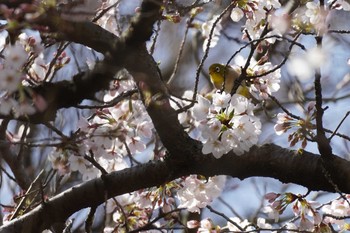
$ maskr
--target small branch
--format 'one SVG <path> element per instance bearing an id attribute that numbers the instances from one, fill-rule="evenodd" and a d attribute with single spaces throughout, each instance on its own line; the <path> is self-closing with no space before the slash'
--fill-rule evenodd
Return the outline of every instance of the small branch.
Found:
<path id="1" fill-rule="evenodd" d="M 155 36 L 153 37 L 153 41 L 149 51 L 150 51 L 150 54 L 153 55 L 155 48 L 156 43 L 158 38 L 161 27 L 161 22 L 163 21 L 159 20 L 158 19 L 157 25 L 157 29 L 155 31 Z"/>
<path id="2" fill-rule="evenodd" d="M 43 82 L 46 82 L 48 79 L 59 57 L 64 51 L 70 43 L 67 43 L 61 42 L 59 45 L 55 55 L 51 60 L 49 64 L 48 70 L 46 72 L 45 76 L 43 80 Z M 54 73 L 52 73 L 51 78 L 51 79 L 53 78 L 56 71 L 54 69 Z"/>
<path id="3" fill-rule="evenodd" d="M 16 183 L 17 183 L 16 179 L 7 171 L 5 170 L 7 169 L 3 168 L 3 165 L 2 167 L 0 163 L 0 169 L 3 173 L 4 172 L 5 175 L 10 179 Z"/>
<path id="4" fill-rule="evenodd" d="M 326 32 L 330 33 L 345 34 L 350 34 L 350 31 L 348 30 L 329 30 Z"/>
<path id="5" fill-rule="evenodd" d="M 211 41 L 213 37 L 214 31 L 216 26 L 222 18 L 232 7 L 237 2 L 233 1 L 223 10 L 214 22 L 212 27 L 210 30 L 209 35 L 208 42 L 206 47 L 202 58 L 197 68 L 196 73 L 195 82 L 194 91 L 192 99 L 194 101 L 196 100 L 196 96 L 198 91 L 199 77 L 201 71 L 203 67 L 204 63 L 207 58 L 209 54 L 210 47 Z M 184 108 L 188 109 L 190 108 L 194 105 L 193 103 L 195 102 L 193 102 L 188 106 Z"/>
<path id="6" fill-rule="evenodd" d="M 85 232 L 88 233 L 92 233 L 92 226 L 97 207 L 96 206 L 92 206 L 90 209 L 89 213 L 86 220 L 85 221 Z"/>
<path id="7" fill-rule="evenodd" d="M 324 111 L 322 107 L 322 95 L 321 76 L 320 69 L 318 68 L 315 73 L 315 80 L 314 82 L 315 86 L 316 112 L 316 132 L 317 130 L 316 139 L 320 154 L 326 159 L 332 157 L 332 149 L 330 145 L 329 140 L 326 138 L 325 133 L 323 126 L 323 117 Z M 316 37 L 317 46 L 320 47 L 322 43 L 322 37 L 317 36 L 319 37 Z"/>
<path id="8" fill-rule="evenodd" d="M 44 124 L 46 127 L 54 132 L 63 139 L 63 140 L 68 138 L 69 137 L 65 135 L 58 129 L 50 123 L 49 124 L 48 122 Z"/>
<path id="9" fill-rule="evenodd" d="M 182 39 L 178 54 L 176 59 L 173 71 L 167 83 L 170 86 L 173 81 L 177 72 L 179 63 L 184 49 L 184 47 L 187 37 L 189 29 L 195 17 L 191 16 L 187 23 L 183 39 Z"/>
<path id="10" fill-rule="evenodd" d="M 241 215 L 228 203 L 220 196 L 218 197 L 218 201 L 219 201 L 227 208 L 231 211 L 233 215 L 237 216 L 239 219 L 243 219 Z"/>
<path id="11" fill-rule="evenodd" d="M 134 94 L 138 92 L 138 90 L 136 89 L 131 89 L 133 90 L 123 92 L 110 101 L 105 103 L 102 105 L 80 105 L 76 106 L 76 108 L 83 109 L 96 109 L 112 107 L 114 106 L 123 100 L 128 97 L 130 97 Z"/>
<path id="12" fill-rule="evenodd" d="M 84 158 L 87 160 L 94 166 L 101 171 L 102 175 L 105 175 L 109 173 L 95 160 L 92 152 L 90 152 L 90 156 L 85 155 Z"/>
<path id="13" fill-rule="evenodd" d="M 302 120 L 302 118 L 301 117 L 296 115 L 292 113 L 283 106 L 278 100 L 278 99 L 273 96 L 269 94 L 268 93 L 269 98 L 276 104 L 288 115 L 293 118 L 297 120 Z"/>
<path id="14" fill-rule="evenodd" d="M 120 2 L 120 0 L 117 0 L 116 2 L 111 5 L 106 7 L 107 8 L 100 10 L 102 11 L 98 13 L 98 15 L 93 18 L 92 22 L 96 22 L 102 17 L 111 9 L 117 6 Z"/>
<path id="15" fill-rule="evenodd" d="M 235 222 L 233 221 L 228 217 L 224 214 L 215 210 L 210 206 L 207 206 L 208 209 L 212 212 L 222 217 L 227 221 L 234 225 L 236 227 L 241 231 L 243 231 L 241 232 L 245 231 L 242 227 Z"/>
<path id="16" fill-rule="evenodd" d="M 129 148 L 129 147 L 125 141 L 124 143 L 123 143 L 126 149 L 128 158 L 129 158 L 130 162 L 130 166 L 134 166 L 134 162 L 137 164 L 142 164 L 134 158 Z"/>
<path id="17" fill-rule="evenodd" d="M 29 126 L 29 124 L 27 123 L 25 123 L 25 127 L 22 133 L 20 140 L 20 148 L 17 156 L 17 160 L 21 160 L 24 152 L 25 143 L 24 143 L 28 132 Z"/>
<path id="18" fill-rule="evenodd" d="M 11 142 L 10 144 L 6 138 L 6 132 L 9 121 L 9 120 L 4 119 L 6 120 L 3 120 L 0 126 L 0 155 L 5 161 L 9 166 L 17 182 L 21 189 L 25 190 L 29 187 L 31 183 L 30 179 L 26 173 L 25 174 L 25 169 L 21 161 L 16 159 L 18 158 L 17 157 L 10 148 Z"/>
<path id="19" fill-rule="evenodd" d="M 349 110 L 345 115 L 341 121 L 338 125 L 337 127 L 329 138 L 330 142 L 331 140 L 336 134 L 340 127 L 348 116 L 349 116 L 350 112 Z"/>

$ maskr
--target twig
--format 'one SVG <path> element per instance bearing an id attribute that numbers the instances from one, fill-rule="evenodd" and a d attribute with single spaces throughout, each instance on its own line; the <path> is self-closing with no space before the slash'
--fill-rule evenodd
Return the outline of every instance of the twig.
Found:
<path id="1" fill-rule="evenodd" d="M 1 166 L 1 163 L 0 165 L 0 170 L 5 173 L 7 177 L 16 183 L 17 183 L 16 179 L 8 172 L 7 173 L 6 169 Z"/>
<path id="2" fill-rule="evenodd" d="M 92 22 L 96 22 L 111 9 L 119 4 L 120 0 L 117 0 L 115 3 L 109 6 L 104 9 L 102 9 L 100 13 L 96 16 L 93 18 Z"/>
<path id="3" fill-rule="evenodd" d="M 330 142 L 333 137 L 334 135 L 335 137 L 336 133 L 345 120 L 348 116 L 349 116 L 350 112 L 349 110 L 345 115 L 341 121 L 338 125 L 334 132 L 332 134 L 329 138 Z"/>
<path id="4" fill-rule="evenodd" d="M 213 209 L 212 207 L 208 205 L 207 208 L 212 212 L 222 217 L 226 220 L 231 223 L 241 231 L 244 231 L 244 229 L 239 225 L 235 222 L 233 221 L 224 214 Z"/>
<path id="5" fill-rule="evenodd" d="M 65 135 L 58 129 L 50 123 L 48 122 L 44 123 L 45 126 L 53 131 L 63 139 L 65 139 L 69 137 Z"/>
<path id="6" fill-rule="evenodd" d="M 275 97 L 269 94 L 268 93 L 269 98 L 274 102 L 288 115 L 293 118 L 297 120 L 302 120 L 302 118 L 301 117 L 296 115 L 292 113 L 284 107 L 282 105 Z"/>
<path id="7" fill-rule="evenodd" d="M 139 165 L 141 164 L 140 162 L 135 159 L 132 155 L 130 150 L 126 142 L 124 142 L 124 145 L 126 149 L 128 158 L 129 158 L 131 167 L 135 165 L 133 164 L 134 162 Z"/>
<path id="8" fill-rule="evenodd" d="M 48 80 L 49 76 L 51 73 L 52 69 L 53 69 L 55 64 L 58 59 L 58 58 L 67 47 L 70 43 L 71 42 L 65 43 L 67 42 L 61 42 L 58 47 L 56 54 L 53 58 L 50 63 L 47 71 L 45 76 L 43 80 L 43 82 L 46 82 Z M 55 73 L 55 69 L 54 72 L 51 77 L 52 79 Z"/>
<path id="9" fill-rule="evenodd" d="M 85 159 L 88 161 L 94 166 L 101 171 L 102 175 L 105 175 L 109 173 L 96 161 L 92 152 L 91 150 L 90 152 L 90 156 L 85 155 L 84 158 Z"/>
<path id="10" fill-rule="evenodd" d="M 202 70 L 204 63 L 207 58 L 209 54 L 210 47 L 211 41 L 213 37 L 214 31 L 216 26 L 222 18 L 231 8 L 237 2 L 233 1 L 232 0 L 231 4 L 224 9 L 214 22 L 212 27 L 209 33 L 208 42 L 204 52 L 204 54 L 200 62 L 198 68 L 197 66 L 195 81 L 194 91 L 192 99 L 193 101 L 196 100 L 197 93 L 198 89 L 199 79 L 200 71 Z M 190 105 L 185 108 L 187 109 L 191 108 L 194 104 L 195 103 L 191 103 Z"/>
<path id="11" fill-rule="evenodd" d="M 243 219 L 241 215 L 240 217 L 240 214 L 233 208 L 232 207 L 230 204 L 225 201 L 222 197 L 218 197 L 218 201 L 219 201 L 225 206 L 236 216 L 240 219 Z"/>
<path id="12" fill-rule="evenodd" d="M 154 35 L 152 44 L 150 48 L 150 54 L 153 55 L 155 48 L 156 43 L 158 38 L 161 27 L 161 25 L 162 21 L 160 20 L 158 20 L 156 26 L 157 24 L 157 29 L 155 31 L 155 37 Z"/>
<path id="13" fill-rule="evenodd" d="M 22 144 L 21 143 L 20 148 L 18 153 L 17 158 L 18 159 L 20 160 L 22 157 L 24 150 L 25 143 L 24 142 L 26 138 L 28 129 L 29 129 L 29 123 L 25 123 L 25 127 L 23 131 L 21 136 L 20 141 Z"/>
<path id="14" fill-rule="evenodd" d="M 80 105 L 76 106 L 76 108 L 83 109 L 92 109 L 105 108 L 112 107 L 119 103 L 119 102 L 123 100 L 127 97 L 129 97 L 138 92 L 138 90 L 137 89 L 133 89 L 128 91 L 123 92 L 110 101 L 102 105 Z"/>
<path id="15" fill-rule="evenodd" d="M 173 71 L 167 83 L 168 85 L 172 85 L 171 84 L 174 79 L 178 69 L 178 64 L 179 66 L 180 59 L 182 55 L 185 43 L 187 38 L 188 32 L 192 22 L 193 22 L 194 18 L 194 16 L 191 16 L 187 23 L 183 39 L 182 39 L 180 47 L 175 63 Z"/>

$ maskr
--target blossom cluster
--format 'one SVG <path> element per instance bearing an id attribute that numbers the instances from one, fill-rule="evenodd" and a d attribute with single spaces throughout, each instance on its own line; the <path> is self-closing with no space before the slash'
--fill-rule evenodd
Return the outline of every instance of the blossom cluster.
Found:
<path id="1" fill-rule="evenodd" d="M 271 44 L 275 43 L 276 39 L 286 33 L 290 28 L 298 31 L 303 30 L 307 32 L 315 32 L 319 34 L 324 34 L 327 30 L 327 26 L 326 19 L 329 11 L 312 1 L 305 2 L 303 7 L 298 8 L 292 12 L 293 16 L 291 18 L 290 14 L 291 4 L 286 4 L 283 8 L 279 1 L 275 0 L 270 1 L 256 0 L 251 0 L 247 1 L 237 1 L 230 15 L 233 22 L 238 22 L 245 16 L 244 37 L 248 37 L 251 39 L 259 39 L 266 27 L 270 30 L 264 35 L 267 37 L 266 41 Z M 219 40 L 221 32 L 223 28 L 221 24 L 221 19 L 218 19 L 219 15 L 215 15 L 201 25 L 201 30 L 202 34 L 205 39 L 203 45 L 203 50 L 207 50 L 206 49 L 210 40 L 210 47 L 214 47 Z M 333 1 L 329 0 L 328 3 L 333 8 L 331 9 L 350 11 L 350 4 L 344 0 Z M 212 30 L 212 34 L 210 38 L 210 34 Z"/>
<path id="2" fill-rule="evenodd" d="M 299 224 L 298 228 L 302 230 L 310 230 L 315 227 L 322 228 L 328 228 L 322 222 L 321 213 L 318 211 L 319 203 L 314 201 L 310 201 L 301 195 L 297 195 L 292 193 L 279 194 L 273 193 L 269 193 L 265 195 L 265 196 L 271 204 L 263 209 L 265 213 L 267 213 L 270 217 L 274 218 L 277 223 L 279 217 L 289 205 L 292 205 L 292 208 L 294 215 L 300 218 Z"/>
<path id="3" fill-rule="evenodd" d="M 275 67 L 273 66 L 271 62 L 265 62 L 265 63 L 261 65 L 257 65 L 257 64 L 248 69 L 249 75 L 255 76 L 262 75 L 264 76 L 252 79 L 251 92 L 257 92 L 262 99 L 268 99 L 269 95 L 270 95 L 274 92 L 277 92 L 280 88 L 281 71 Z"/>
<path id="4" fill-rule="evenodd" d="M 231 19 L 236 22 L 240 20 L 244 16 L 246 16 L 245 28 L 251 39 L 258 39 L 263 31 L 266 25 L 265 21 L 268 15 L 272 15 L 271 12 L 282 7 L 278 0 L 269 1 L 255 0 L 250 1 L 239 1 L 237 7 L 234 8 L 231 13 Z M 278 34 L 279 35 L 283 34 L 283 31 L 275 30 L 280 28 L 278 26 L 267 35 L 274 35 Z M 269 17 L 269 21 L 270 19 L 272 17 Z"/>
<path id="5" fill-rule="evenodd" d="M 268 22 L 274 25 L 272 30 L 266 36 L 277 35 L 282 35 L 286 31 L 288 26 L 287 23 L 281 24 L 286 21 L 282 18 L 285 16 L 272 17 L 274 14 L 269 14 L 282 6 L 277 0 L 270 1 L 254 0 L 250 0 L 248 1 L 237 1 L 236 6 L 232 10 L 230 16 L 233 21 L 236 22 L 240 21 L 245 15 L 246 18 L 245 31 L 251 39 L 258 39 L 263 31 L 266 25 L 266 19 L 268 19 Z M 205 51 L 209 43 L 209 47 L 214 47 L 219 40 L 222 29 L 221 20 L 218 15 L 213 15 L 211 19 L 202 24 L 200 31 L 205 39 L 203 45 L 203 50 Z M 269 43 L 274 43 L 275 39 L 269 39 Z M 212 33 L 210 36 L 210 31 Z"/>
<path id="6" fill-rule="evenodd" d="M 153 205 L 152 204 L 157 197 L 151 193 L 145 192 L 141 192 L 149 195 L 147 200 L 143 197 L 137 192 L 132 192 L 134 193 L 120 195 L 112 199 L 107 200 L 106 205 L 106 214 L 112 216 L 112 221 L 107 222 L 107 228 L 105 228 L 105 232 L 108 232 L 109 226 L 110 225 L 112 229 L 116 229 L 120 226 L 121 228 L 125 223 L 130 227 L 128 228 L 136 229 L 146 224 L 149 219 L 149 214 L 151 213 Z M 111 230 L 110 232 L 116 232 L 112 230 Z"/>
<path id="7" fill-rule="evenodd" d="M 10 114 L 13 110 L 17 117 L 24 114 L 31 114 L 35 112 L 35 108 L 28 101 L 25 95 L 24 91 L 22 87 L 22 81 L 26 78 L 22 71 L 23 67 L 26 63 L 28 58 L 28 54 L 20 43 L 15 43 L 14 45 L 10 45 L 5 48 L 4 55 L 5 59 L 0 68 L 1 69 L 0 76 L 0 113 L 6 115 Z M 19 93 L 22 98 L 15 98 L 14 93 L 20 89 L 23 90 Z"/>
<path id="8" fill-rule="evenodd" d="M 0 65 L 0 114 L 8 115 L 12 114 L 16 117 L 33 114 L 37 111 L 43 112 L 47 106 L 47 104 L 43 97 L 38 94 L 31 91 L 28 86 L 42 82 L 46 76 L 48 71 L 43 52 L 44 48 L 39 32 L 34 30 L 26 29 L 20 33 L 16 42 L 12 44 L 7 44 L 5 39 L 9 36 L 7 31 L 3 31 L 0 36 L 1 39 L 0 46 L 3 50 L 3 59 Z M 66 56 L 61 56 L 62 59 L 59 57 L 53 67 L 57 70 L 61 68 L 70 61 Z"/>
<path id="9" fill-rule="evenodd" d="M 294 232 L 298 230 L 297 226 L 293 223 L 287 223 L 278 229 L 274 229 L 272 225 L 264 218 L 258 217 L 255 222 L 250 221 L 246 219 L 243 220 L 237 217 L 230 217 L 226 225 L 222 226 L 217 225 L 209 218 L 202 219 L 201 221 L 193 220 L 187 222 L 187 227 L 190 229 L 198 228 L 196 232 L 203 233 L 208 233 L 231 232 L 257 232 L 281 232 L 282 229 L 283 232 L 290 233 Z"/>
<path id="10" fill-rule="evenodd" d="M 350 211 L 350 196 L 346 195 L 338 198 L 325 205 L 321 205 L 317 202 L 308 200 L 303 196 L 299 194 L 287 193 L 282 194 L 274 193 L 269 193 L 264 196 L 270 204 L 262 209 L 269 217 L 277 222 L 281 214 L 285 211 L 288 206 L 290 205 L 297 221 L 288 224 L 294 224 L 293 228 L 287 228 L 290 229 L 297 229 L 306 231 L 321 232 L 332 232 L 332 229 L 336 228 L 341 232 L 347 231 L 350 229 L 350 225 L 347 221 Z"/>
<path id="11" fill-rule="evenodd" d="M 338 230 L 342 232 L 350 230 L 350 223 L 347 219 L 350 214 L 350 195 L 346 195 L 344 196 L 339 198 L 335 200 L 334 200 L 329 204 L 322 206 L 321 210 L 325 215 L 325 217 L 323 221 L 327 224 L 332 224 L 337 227 Z"/>
<path id="12" fill-rule="evenodd" d="M 198 135 L 194 136 L 197 139 L 203 143 L 202 153 L 207 154 L 212 153 L 217 158 L 218 158 L 232 150 L 238 155 L 240 155 L 249 150 L 252 145 L 256 144 L 258 140 L 258 136 L 261 132 L 261 124 L 259 118 L 254 116 L 254 106 L 249 99 L 241 95 L 236 94 L 231 97 L 231 95 L 224 92 L 223 93 L 217 92 L 212 95 L 212 100 L 200 95 L 198 97 L 198 103 L 192 108 L 193 123 L 198 130 Z"/>
<path id="13" fill-rule="evenodd" d="M 290 142 L 290 146 L 295 146 L 298 142 L 302 142 L 302 148 L 306 148 L 308 138 L 312 138 L 315 136 L 314 129 L 315 131 L 315 126 L 313 122 L 315 118 L 315 102 L 310 102 L 304 110 L 305 117 L 296 119 L 292 117 L 286 113 L 278 113 L 277 118 L 277 122 L 274 128 L 277 135 L 281 135 L 286 132 L 290 129 L 294 128 L 295 130 L 294 132 L 290 133 L 288 137 L 288 141 Z"/>
<path id="14" fill-rule="evenodd" d="M 182 184 L 183 187 L 177 191 L 177 196 L 180 202 L 179 208 L 185 208 L 191 212 L 195 212 L 199 213 L 201 208 L 205 207 L 221 194 L 221 192 L 225 184 L 226 176 L 219 176 L 211 177 L 208 179 L 199 179 L 196 175 L 192 175 L 187 177 Z"/>
<path id="15" fill-rule="evenodd" d="M 133 156 L 137 153 L 144 151 L 146 148 L 146 142 L 152 138 L 153 134 L 153 125 L 150 118 L 147 114 L 143 114 L 145 110 L 141 100 L 134 99 L 120 101 L 111 107 L 107 107 L 96 111 L 92 118 L 89 119 L 81 118 L 78 124 L 79 129 L 75 139 L 77 143 L 73 148 L 69 147 L 54 149 L 50 155 L 50 160 L 54 168 L 60 170 L 63 175 L 71 171 L 77 171 L 81 173 L 85 181 L 99 176 L 100 172 L 91 162 L 87 160 L 87 156 L 94 160 L 99 164 L 108 172 L 122 169 L 128 166 L 124 160 L 125 156 Z M 112 85 L 112 89 L 104 97 L 105 102 L 111 101 L 124 91 L 129 90 L 133 87 L 133 82 L 129 79 L 122 81 L 126 85 L 120 85 L 119 80 L 115 81 Z"/>
<path id="16" fill-rule="evenodd" d="M 219 40 L 219 37 L 221 33 L 222 27 L 220 23 L 221 23 L 221 20 L 220 20 L 218 15 L 216 15 L 210 20 L 209 20 L 202 24 L 201 29 L 202 34 L 205 39 L 203 43 L 203 51 L 205 51 L 208 46 L 211 48 L 216 46 Z"/>

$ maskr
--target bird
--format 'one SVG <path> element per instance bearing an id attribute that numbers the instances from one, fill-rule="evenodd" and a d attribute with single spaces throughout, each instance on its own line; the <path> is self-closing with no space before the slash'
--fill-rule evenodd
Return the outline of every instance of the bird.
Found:
<path id="1" fill-rule="evenodd" d="M 210 65 L 209 70 L 210 79 L 212 83 L 217 90 L 222 90 L 224 81 L 225 81 L 224 89 L 223 89 L 225 92 L 230 94 L 234 86 L 235 82 L 236 79 L 240 76 L 241 72 L 241 71 L 240 67 L 236 66 L 225 65 L 217 63 L 213 63 L 215 64 Z M 250 95 L 249 89 L 244 81 L 243 81 L 239 87 L 236 91 L 236 93 L 244 96 L 247 98 L 251 98 L 251 93 Z"/>

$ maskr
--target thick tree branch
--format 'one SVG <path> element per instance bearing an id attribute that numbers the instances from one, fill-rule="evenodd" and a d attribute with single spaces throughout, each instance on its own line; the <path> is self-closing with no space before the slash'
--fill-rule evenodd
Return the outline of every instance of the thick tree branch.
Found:
<path id="1" fill-rule="evenodd" d="M 43 112 L 38 112 L 26 118 L 32 123 L 42 123 L 54 120 L 59 109 L 77 106 L 82 101 L 85 99 L 95 99 L 95 93 L 102 90 L 107 90 L 111 81 L 114 77 L 115 73 L 121 68 L 111 63 L 110 59 L 105 59 L 104 61 L 97 63 L 92 71 L 75 75 L 72 81 L 62 81 L 54 83 L 45 83 L 33 89 L 37 94 L 39 94 L 47 101 L 48 105 L 47 109 Z"/>
<path id="2" fill-rule="evenodd" d="M 8 7 L 17 7 L 21 4 L 25 4 L 26 3 L 28 4 L 33 2 L 33 0 L 0 0 L 0 4 L 3 4 L 7 6 Z"/>
<path id="3" fill-rule="evenodd" d="M 169 160 L 164 162 L 156 161 L 115 172 L 109 174 L 76 186 L 54 197 L 25 215 L 1 227 L 0 228 L 0 233 L 15 232 L 39 232 L 55 223 L 64 221 L 73 213 L 83 208 L 102 204 L 106 197 L 110 198 L 114 196 L 150 187 L 162 185 L 171 180 L 184 176 L 192 174 L 200 174 L 205 176 L 226 175 L 243 179 L 255 176 L 272 177 L 277 179 L 284 183 L 293 183 L 302 185 L 312 190 L 322 190 L 334 192 L 334 188 L 322 174 L 321 156 L 307 152 L 299 154 L 295 151 L 285 149 L 272 144 L 268 144 L 260 147 L 254 147 L 247 153 L 241 156 L 236 156 L 232 152 L 216 160 L 213 156 L 197 154 L 193 155 L 195 159 L 194 163 L 185 163 L 179 164 Z M 336 184 L 342 192 L 350 193 L 350 162 L 336 156 L 335 164 L 338 170 L 336 179 L 339 183 Z"/>
<path id="4" fill-rule="evenodd" d="M 59 32 L 56 36 L 56 40 L 66 40 L 85 45 L 99 52 L 104 54 L 111 50 L 115 44 L 118 39 L 118 37 L 112 33 L 102 28 L 98 25 L 92 22 L 86 21 L 81 22 L 77 22 L 66 20 L 61 18 L 58 12 L 55 9 L 49 8 L 46 13 L 35 19 L 30 23 L 48 26 L 52 32 Z"/>
<path id="5" fill-rule="evenodd" d="M 130 26 L 123 36 L 126 43 L 131 45 L 142 44 L 146 41 L 150 39 L 150 38 L 153 33 L 153 26 L 156 21 L 161 19 L 161 7 L 164 1 L 156 0 L 144 0 L 141 5 L 139 13 L 133 19 Z"/>
<path id="6" fill-rule="evenodd" d="M 108 43 L 109 36 L 106 36 L 107 40 L 100 45 L 93 39 L 86 38 L 81 36 L 89 33 L 88 27 L 77 28 L 82 23 L 76 23 L 65 21 L 61 23 L 56 23 L 63 21 L 58 17 L 54 20 L 49 17 L 39 20 L 39 22 L 48 24 L 71 40 L 89 46 L 100 52 L 104 52 L 106 56 L 105 60 L 96 66 L 92 72 L 78 75 L 71 81 L 66 81 L 44 84 L 36 88 L 35 91 L 48 101 L 49 107 L 44 113 L 38 113 L 28 117 L 32 123 L 39 123 L 54 119 L 57 112 L 60 108 L 69 107 L 74 107 L 83 100 L 87 98 L 93 98 L 94 94 L 101 90 L 107 89 L 109 83 L 120 67 L 125 67 L 133 76 L 138 86 L 147 110 L 164 145 L 172 155 L 183 156 L 187 154 L 196 147 L 197 153 L 200 149 L 199 143 L 189 138 L 178 121 L 176 111 L 170 107 L 166 86 L 162 81 L 158 72 L 157 65 L 152 56 L 149 55 L 145 45 L 146 40 L 148 40 L 152 33 L 153 24 L 160 18 L 161 1 L 157 1 L 147 0 L 142 3 L 141 10 L 133 20 L 129 28 L 120 39 L 114 36 L 114 43 L 106 51 L 105 47 Z M 94 30 L 99 31 L 103 30 L 97 26 L 91 26 Z M 180 160 L 192 159 L 189 157 L 176 159 Z M 104 34 L 100 32 L 95 32 L 92 35 Z M 177 145 L 184 145 L 182 148 Z"/>

